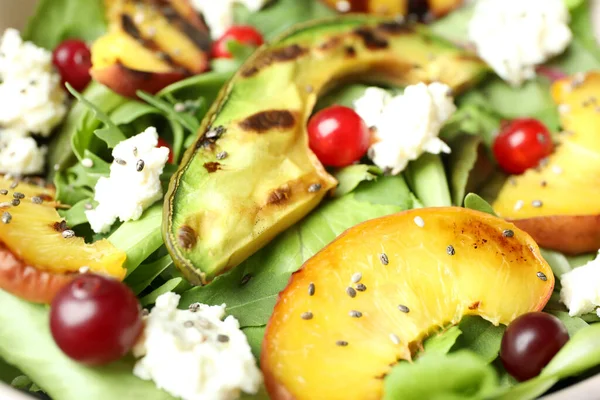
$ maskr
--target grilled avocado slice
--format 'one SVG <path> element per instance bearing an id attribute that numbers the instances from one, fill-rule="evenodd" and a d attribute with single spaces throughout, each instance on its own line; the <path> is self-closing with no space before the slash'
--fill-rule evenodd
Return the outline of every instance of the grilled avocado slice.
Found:
<path id="1" fill-rule="evenodd" d="M 172 179 L 166 196 L 163 229 L 165 242 L 177 266 L 193 284 L 205 284 L 218 275 L 236 266 L 315 208 L 337 182 L 323 167 L 308 146 L 306 123 L 319 96 L 338 85 L 359 80 L 387 85 L 402 86 L 424 82 L 440 81 L 459 91 L 477 82 L 488 70 L 478 58 L 430 35 L 426 27 L 383 17 L 350 15 L 301 25 L 261 48 L 247 61 L 223 89 L 202 123 L 197 140 L 187 151 L 179 169 Z"/>

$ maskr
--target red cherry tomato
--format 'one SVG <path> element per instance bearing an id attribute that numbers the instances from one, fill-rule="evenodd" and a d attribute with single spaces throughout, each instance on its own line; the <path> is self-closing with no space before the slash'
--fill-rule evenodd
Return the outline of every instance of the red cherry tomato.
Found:
<path id="1" fill-rule="evenodd" d="M 228 41 L 236 41 L 245 45 L 258 47 L 264 43 L 261 33 L 251 26 L 233 26 L 226 31 L 223 36 L 213 43 L 212 50 L 212 54 L 213 58 L 232 58 L 232 54 L 228 51 Z"/>
<path id="2" fill-rule="evenodd" d="M 310 120 L 308 126 L 309 143 L 312 150 L 323 164 L 327 166 L 338 167 L 348 166 L 361 159 L 366 153 L 370 145 L 370 131 L 364 121 L 353 109 L 342 106 L 332 106 L 317 113 Z"/>
<path id="3" fill-rule="evenodd" d="M 540 122 L 534 119 L 517 119 L 510 122 L 503 127 L 494 142 L 493 147 L 493 151 L 496 159 L 501 168 L 507 172 L 513 174 L 520 174 L 531 168 L 536 167 L 542 159 L 550 155 L 553 151 L 554 147 L 550 133 L 546 127 Z"/>
<path id="4" fill-rule="evenodd" d="M 518 317 L 509 325 L 504 334 L 501 343 L 500 358 L 507 372 L 521 382 L 537 376 L 569 339 L 568 331 L 562 322 L 553 315 L 541 312 L 531 312 Z"/>
<path id="5" fill-rule="evenodd" d="M 56 295 L 51 304 L 50 317 L 50 330 L 57 345 L 66 355 L 75 360 L 88 365 L 103 365 L 119 359 L 129 352 L 142 332 L 143 325 L 139 303 L 134 293 L 124 284 L 111 278 L 93 274 L 82 274 L 66 286 Z"/>
<path id="6" fill-rule="evenodd" d="M 169 151 L 168 163 L 173 163 L 173 153 L 171 145 L 165 140 L 164 139 L 159 137 L 157 147 L 166 147 L 170 150 Z"/>
<path id="7" fill-rule="evenodd" d="M 91 57 L 91 53 L 85 42 L 75 39 L 68 39 L 59 44 L 54 50 L 53 55 L 53 62 L 60 74 L 62 79 L 62 83 L 68 83 L 78 91 L 84 90 L 91 80 L 90 70 L 92 66 Z"/>

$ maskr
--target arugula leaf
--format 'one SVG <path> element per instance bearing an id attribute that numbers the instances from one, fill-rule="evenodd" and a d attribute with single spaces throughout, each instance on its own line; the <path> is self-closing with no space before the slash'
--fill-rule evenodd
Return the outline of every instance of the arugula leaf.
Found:
<path id="1" fill-rule="evenodd" d="M 69 209 L 62 214 L 66 221 L 68 226 L 72 228 L 82 224 L 89 223 L 85 214 L 87 204 L 92 204 L 92 199 L 85 199 L 80 201 L 74 205 Z"/>
<path id="2" fill-rule="evenodd" d="M 569 316 L 568 312 L 558 311 L 550 311 L 549 313 L 555 316 L 560 319 L 567 329 L 570 337 L 572 337 L 579 331 L 589 326 L 589 324 L 582 319 L 578 317 L 573 317 Z"/>
<path id="3" fill-rule="evenodd" d="M 471 174 L 476 164 L 479 154 L 478 150 L 482 140 L 479 136 L 469 135 L 463 135 L 458 137 L 449 143 L 452 153 L 447 157 L 448 163 L 448 170 L 450 190 L 452 195 L 452 203 L 456 206 L 461 206 L 463 202 Z"/>
<path id="4" fill-rule="evenodd" d="M 469 350 L 475 353 L 485 361 L 489 363 L 496 359 L 498 355 L 502 338 L 506 327 L 502 325 L 496 326 L 487 321 L 482 318 L 475 316 L 464 316 L 458 326 L 462 333 L 456 340 L 456 344 L 452 347 L 452 351 L 464 349 Z"/>
<path id="5" fill-rule="evenodd" d="M 566 256 L 567 259 L 572 269 L 582 266 L 595 259 L 597 255 L 597 253 L 590 253 L 588 254 L 584 254 L 576 256 Z"/>
<path id="6" fill-rule="evenodd" d="M 554 274 L 558 281 L 555 283 L 558 285 L 560 284 L 559 280 L 561 276 L 565 273 L 570 272 L 572 269 L 566 257 L 561 253 L 554 251 L 546 249 L 540 249 L 543 257 L 552 269 L 553 274 Z"/>
<path id="7" fill-rule="evenodd" d="M 336 197 L 341 197 L 353 191 L 362 182 L 376 180 L 378 176 L 382 176 L 382 171 L 376 166 L 361 164 L 356 164 L 337 170 L 334 177 L 338 180 L 339 184 L 335 190 L 334 195 Z"/>
<path id="8" fill-rule="evenodd" d="M 191 132 L 197 132 L 201 123 L 188 113 L 175 111 L 174 106 L 168 102 L 163 100 L 157 96 L 153 96 L 143 91 L 138 91 L 136 95 L 157 109 L 164 113 L 166 117 L 175 121 L 176 121 Z"/>
<path id="9" fill-rule="evenodd" d="M 193 288 L 182 295 L 181 306 L 185 307 L 194 302 L 216 305 L 226 303 L 228 313 L 236 317 L 242 327 L 264 326 L 270 317 L 279 292 L 286 286 L 292 273 L 299 269 L 305 261 L 332 241 L 338 235 L 347 229 L 363 221 L 412 208 L 412 196 L 402 176 L 394 177 L 383 177 L 376 181 L 364 182 L 353 192 L 345 196 L 328 201 L 233 270 L 217 278 L 207 286 Z"/>
<path id="10" fill-rule="evenodd" d="M 319 99 L 314 110 L 320 110 L 335 105 L 339 105 L 353 108 L 355 101 L 364 95 L 365 91 L 369 86 L 361 84 L 352 84 L 348 85 L 345 85 L 332 91 Z"/>
<path id="11" fill-rule="evenodd" d="M 427 355 L 416 360 L 413 364 L 402 362 L 393 367 L 385 379 L 384 386 L 384 399 L 419 400 L 423 399 L 438 400 L 464 400 L 468 399 L 479 400 L 488 397 L 498 387 L 498 378 L 493 368 L 478 356 L 468 351 L 461 351 L 443 356 L 437 355 Z"/>
<path id="12" fill-rule="evenodd" d="M 459 44 L 463 44 L 469 42 L 468 27 L 469 22 L 474 13 L 475 2 L 472 2 L 452 12 L 448 15 L 434 22 L 430 26 L 430 30 L 436 35 Z"/>
<path id="13" fill-rule="evenodd" d="M 93 103 L 85 98 L 82 94 L 78 92 L 68 83 L 66 83 L 66 87 L 73 96 L 87 107 L 91 111 L 94 113 L 95 117 L 105 125 L 103 128 L 95 130 L 94 133 L 97 137 L 103 140 L 107 144 L 109 148 L 114 148 L 117 144 L 126 139 L 125 135 L 123 133 L 102 110 Z"/>
<path id="14" fill-rule="evenodd" d="M 127 258 L 124 266 L 127 270 L 128 276 L 139 267 L 142 262 L 158 249 L 163 243 L 161 230 L 162 216 L 162 204 L 157 203 L 145 211 L 141 218 L 136 221 L 131 221 L 123 223 L 108 239 L 114 246 L 126 252 Z"/>
<path id="15" fill-rule="evenodd" d="M 10 382 L 19 377 L 22 373 L 16 368 L 9 364 L 1 358 L 0 359 L 0 381 L 6 382 Z"/>
<path id="16" fill-rule="evenodd" d="M 62 353 L 55 343 L 49 330 L 48 315 L 48 307 L 27 302 L 0 290 L 0 357 L 18 368 L 53 398 L 64 400 L 142 399 L 149 400 L 174 400 L 171 396 L 157 388 L 152 381 L 143 381 L 132 374 L 133 363 L 132 359 L 123 359 L 106 366 L 91 368 L 74 362 Z"/>
<path id="17" fill-rule="evenodd" d="M 159 287 L 140 299 L 140 303 L 143 307 L 154 304 L 157 298 L 162 295 L 169 292 L 181 293 L 185 288 L 189 288 L 189 284 L 181 277 L 177 277 L 169 280 Z"/>
<path id="18" fill-rule="evenodd" d="M 440 155 L 424 153 L 417 160 L 410 162 L 404 173 L 407 182 L 412 190 L 425 207 L 432 207 L 451 206 L 452 202 L 445 169 Z"/>
<path id="19" fill-rule="evenodd" d="M 217 97 L 223 86 L 233 75 L 233 71 L 225 72 L 209 72 L 197 75 L 172 84 L 161 90 L 157 95 L 162 98 L 170 95 L 175 97 L 178 101 L 193 100 L 197 100 L 201 95 L 207 105 L 212 103 Z M 200 116 L 199 120 L 203 119 Z"/>
<path id="20" fill-rule="evenodd" d="M 131 123 L 140 118 L 155 114 L 160 114 L 160 111 L 156 108 L 148 104 L 137 101 L 127 101 L 110 112 L 110 120 L 116 125 L 126 125 Z"/>
<path id="21" fill-rule="evenodd" d="M 33 42 L 39 46 L 52 50 L 66 38 L 77 38 L 87 41 L 94 41 L 106 31 L 107 25 L 104 17 L 105 13 L 103 0 L 41 0 L 38 4 L 35 13 L 24 30 L 23 35 L 24 39 Z"/>
<path id="22" fill-rule="evenodd" d="M 336 12 L 323 4 L 319 1 L 309 0 L 279 0 L 272 3 L 261 11 L 252 13 L 245 7 L 240 5 L 236 7 L 234 17 L 236 24 L 241 25 L 249 25 L 253 26 L 259 30 L 267 40 L 271 40 L 281 33 L 287 30 L 292 26 L 299 23 L 319 18 L 323 18 L 336 15 Z"/>
<path id="23" fill-rule="evenodd" d="M 83 200 L 91 198 L 95 195 L 91 189 L 84 187 L 76 187 L 70 184 L 66 172 L 59 172 L 54 176 L 54 180 L 53 182 L 56 188 L 56 199 L 62 203 L 65 204 L 73 205 Z"/>
<path id="24" fill-rule="evenodd" d="M 492 207 L 492 206 L 479 196 L 473 193 L 469 193 L 465 198 L 464 203 L 464 207 L 467 208 L 497 216 Z"/>
<path id="25" fill-rule="evenodd" d="M 441 130 L 440 137 L 445 140 L 451 140 L 459 136 L 466 134 L 476 135 L 482 138 L 487 147 L 491 147 L 501 123 L 502 118 L 495 111 L 481 92 L 474 90 L 465 94 L 458 99 L 458 108 Z"/>
<path id="26" fill-rule="evenodd" d="M 425 340 L 423 344 L 424 350 L 424 355 L 429 355 L 433 354 L 442 355 L 448 354 L 452 348 L 456 343 L 457 340 L 462 333 L 461 329 L 457 326 L 453 326 L 441 332 L 440 332 L 429 337 Z"/>
<path id="27" fill-rule="evenodd" d="M 167 254 L 156 261 L 146 264 L 141 265 L 126 278 L 125 282 L 129 285 L 136 295 L 138 295 L 152 283 L 158 276 L 168 268 L 173 265 L 173 259 Z"/>
<path id="28" fill-rule="evenodd" d="M 565 345 L 555 356 L 552 360 L 542 371 L 541 376 L 551 376 L 560 378 L 564 378 L 577 375 L 595 366 L 600 365 L 600 324 L 592 324 L 576 332 L 572 337 Z"/>

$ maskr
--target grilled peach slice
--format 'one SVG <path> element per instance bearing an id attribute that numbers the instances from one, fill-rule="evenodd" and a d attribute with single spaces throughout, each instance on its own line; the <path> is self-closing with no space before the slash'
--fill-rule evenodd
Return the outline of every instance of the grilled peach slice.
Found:
<path id="1" fill-rule="evenodd" d="M 126 256 L 124 252 L 116 248 L 105 239 L 91 244 L 86 244 L 83 238 L 76 237 L 57 212 L 54 189 L 0 178 L 0 288 L 28 300 L 43 303 L 49 303 L 58 290 L 68 282 L 85 267 L 91 272 L 108 275 L 120 280 L 124 278 L 126 272 L 123 266 Z"/>
<path id="2" fill-rule="evenodd" d="M 206 26 L 202 20 L 193 10 L 187 0 L 171 0 L 159 2 L 148 0 L 106 0 L 107 18 L 109 22 L 109 32 L 97 40 L 92 47 L 92 60 L 93 66 L 91 73 L 94 79 L 107 86 L 116 92 L 125 96 L 134 97 L 137 90 L 155 93 L 172 83 L 192 75 L 204 72 L 208 67 L 208 51 L 210 47 L 210 38 Z"/>
<path id="3" fill-rule="evenodd" d="M 304 264 L 303 268 L 294 274 L 285 290 L 281 293 L 273 314 L 268 324 L 261 354 L 261 363 L 268 391 L 273 399 L 380 399 L 382 394 L 383 377 L 397 360 L 411 360 L 411 354 L 429 334 L 450 324 L 457 324 L 464 315 L 478 315 L 496 324 L 507 324 L 521 314 L 543 309 L 554 288 L 554 277 L 533 239 L 510 223 L 491 215 L 460 208 L 430 208 L 409 211 L 365 222 L 350 229 Z"/>
<path id="4" fill-rule="evenodd" d="M 553 85 L 552 91 L 553 97 L 561 112 L 561 121 L 565 132 L 561 136 L 557 151 L 536 168 L 526 171 L 523 175 L 511 177 L 502 189 L 493 205 L 496 212 L 532 235 L 540 246 L 560 251 L 569 254 L 576 254 L 597 251 L 600 247 L 600 174 L 600 103 L 596 104 L 596 97 L 600 91 L 600 72 L 594 72 L 560 80 Z"/>
<path id="5" fill-rule="evenodd" d="M 452 10 L 461 6 L 464 0 L 429 0 L 425 2 L 427 6 L 426 10 L 416 9 L 410 3 L 416 3 L 409 0 L 322 0 L 329 6 L 343 12 L 361 12 L 373 14 L 392 16 L 401 15 L 406 15 L 412 13 L 419 13 L 427 11 L 434 17 L 440 17 L 446 14 Z"/>

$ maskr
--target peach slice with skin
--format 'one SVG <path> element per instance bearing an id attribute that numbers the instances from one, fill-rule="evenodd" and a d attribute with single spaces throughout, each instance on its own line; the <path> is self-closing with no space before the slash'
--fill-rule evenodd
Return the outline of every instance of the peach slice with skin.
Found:
<path id="1" fill-rule="evenodd" d="M 408 15 L 409 11 L 411 0 L 323 0 L 325 4 L 342 12 L 364 12 L 374 14 L 390 16 L 403 15 Z M 452 10 L 461 6 L 464 0 L 428 0 L 426 1 L 429 12 L 436 17 L 440 17 L 446 14 Z"/>
<path id="2" fill-rule="evenodd" d="M 86 271 L 107 275 L 120 280 L 124 279 L 126 271 L 123 267 L 127 255 L 106 240 L 97 241 L 91 244 L 85 243 L 84 239 L 76 236 L 67 226 L 56 210 L 55 192 L 53 188 L 14 181 L 1 177 L 0 182 L 0 288 L 32 302 L 49 303 L 57 292 L 75 276 L 81 272 Z"/>
<path id="3" fill-rule="evenodd" d="M 509 220 L 533 236 L 540 246 L 570 254 L 578 254 L 597 251 L 600 247 L 600 164 L 600 104 L 595 96 L 600 92 L 600 72 L 590 72 L 559 80 L 552 86 L 552 95 L 559 108 L 563 130 L 556 151 L 536 168 L 528 170 L 522 175 L 510 177 L 493 203 L 493 207 L 497 214 Z"/>
<path id="4" fill-rule="evenodd" d="M 267 328 L 262 347 L 261 364 L 267 389 L 273 399 L 380 399 L 383 388 L 383 377 L 398 360 L 408 360 L 427 336 L 443 327 L 458 323 L 464 315 L 478 315 L 495 324 L 507 324 L 524 313 L 541 310 L 548 301 L 554 286 L 554 276 L 532 238 L 509 222 L 488 214 L 461 208 L 450 207 L 413 210 L 369 221 L 351 228 L 309 260 L 294 274 L 285 290 L 281 293 Z"/>

